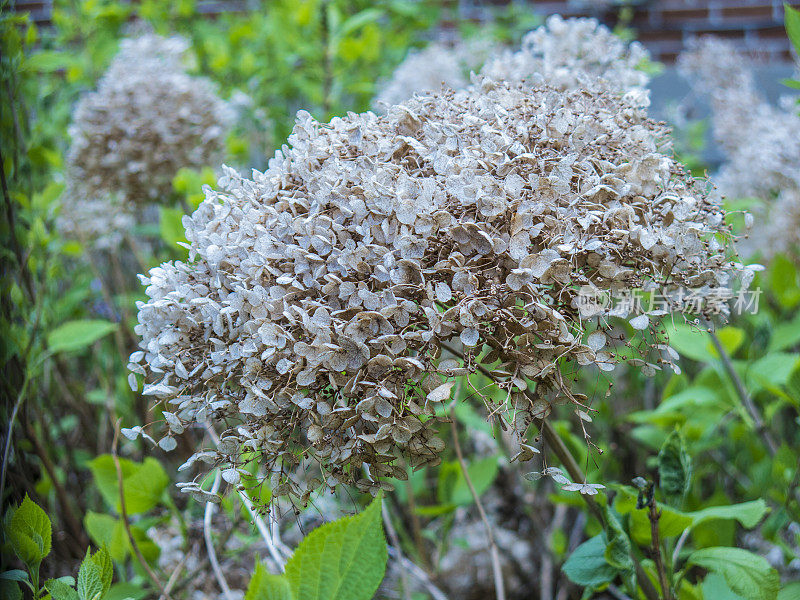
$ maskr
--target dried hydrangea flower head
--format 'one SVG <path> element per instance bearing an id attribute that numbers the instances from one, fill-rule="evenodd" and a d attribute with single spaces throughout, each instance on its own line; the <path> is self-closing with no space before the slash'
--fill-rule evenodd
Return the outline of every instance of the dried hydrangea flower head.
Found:
<path id="1" fill-rule="evenodd" d="M 323 125 L 301 111 L 292 135 L 264 172 L 245 180 L 230 170 L 192 216 L 183 218 L 191 246 L 189 262 L 167 262 L 143 277 L 148 300 L 139 304 L 140 351 L 131 356 L 130 370 L 146 378 L 145 392 L 165 403 L 168 426 L 175 434 L 194 424 L 213 421 L 225 427 L 221 446 L 192 458 L 225 464 L 227 481 L 237 481 L 242 451 L 258 451 L 273 477 L 273 492 L 305 498 L 317 481 L 302 482 L 292 476 L 302 460 L 318 461 L 324 484 L 354 483 L 366 490 L 377 486 L 362 475 L 366 465 L 373 478 L 405 476 L 394 460 L 401 455 L 414 467 L 438 462 L 445 443 L 437 436 L 437 409 L 451 397 L 454 378 L 474 369 L 477 362 L 493 365 L 507 398 L 494 414 L 503 412 L 520 435 L 557 400 L 580 402 L 561 377 L 568 369 L 596 365 L 608 371 L 620 360 L 602 307 L 581 305 L 580 289 L 607 291 L 669 284 L 711 290 L 725 284 L 736 267 L 726 258 L 724 213 L 668 154 L 665 129 L 646 118 L 646 96 L 539 88 L 478 78 L 470 88 L 414 98 L 390 108 L 385 116 L 352 113 Z M 638 364 L 650 372 L 671 359 L 664 345 Z M 442 350 L 447 343 L 464 348 L 464 362 Z M 536 402 L 521 392 L 536 381 Z M 648 328 L 647 315 L 636 315 L 635 328 Z M 525 445 L 522 459 L 534 453 Z"/>
<path id="2" fill-rule="evenodd" d="M 770 104 L 757 87 L 752 70 L 752 61 L 740 53 L 728 42 L 713 38 L 702 38 L 691 43 L 690 48 L 679 57 L 679 70 L 690 82 L 697 93 L 708 98 L 711 106 L 713 134 L 727 158 L 715 180 L 724 195 L 734 197 L 755 197 L 771 201 L 780 190 L 788 188 L 800 189 L 800 119 L 794 106 L 781 107 Z"/>
<path id="3" fill-rule="evenodd" d="M 544 25 L 526 34 L 518 51 L 507 51 L 486 64 L 481 73 L 498 80 L 542 82 L 563 90 L 580 88 L 590 86 L 595 79 L 602 79 L 606 87 L 624 92 L 636 88 L 643 88 L 648 84 L 649 76 L 640 68 L 649 58 L 649 54 L 639 42 L 627 43 L 594 18 L 578 18 L 564 19 L 558 15 L 550 16 Z"/>
<path id="4" fill-rule="evenodd" d="M 138 38 L 122 40 L 118 54 L 99 83 L 96 91 L 86 94 L 77 104 L 70 132 L 72 144 L 67 157 L 67 176 L 82 185 L 87 195 L 100 197 L 104 194 L 117 194 L 124 202 L 145 203 L 162 201 L 170 196 L 172 179 L 181 167 L 197 168 L 221 162 L 232 113 L 208 80 L 191 76 L 183 69 L 182 56 L 188 45 L 180 38 L 164 38 L 151 33 Z"/>
<path id="5" fill-rule="evenodd" d="M 433 42 L 423 49 L 409 52 L 406 58 L 396 69 L 391 78 L 382 88 L 374 100 L 374 106 L 381 110 L 388 106 L 398 104 L 417 93 L 437 91 L 444 87 L 456 89 L 464 87 L 469 83 L 468 77 L 471 71 L 478 70 L 491 52 L 491 45 L 488 41 L 480 39 L 458 40 L 452 44 L 441 42 Z"/>
<path id="6" fill-rule="evenodd" d="M 113 194 L 88 195 L 84 187 L 72 181 L 68 181 L 61 196 L 60 208 L 56 222 L 56 227 L 65 239 L 75 240 L 101 251 L 117 249 L 123 240 L 124 232 L 130 231 L 135 225 L 137 220 L 130 207 Z"/>

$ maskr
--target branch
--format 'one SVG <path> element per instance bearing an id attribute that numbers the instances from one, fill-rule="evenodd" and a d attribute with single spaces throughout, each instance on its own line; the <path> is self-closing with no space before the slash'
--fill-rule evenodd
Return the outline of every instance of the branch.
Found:
<path id="1" fill-rule="evenodd" d="M 745 387 L 739 375 L 735 370 L 730 357 L 713 329 L 707 320 L 704 323 L 711 338 L 713 344 L 721 359 L 724 369 L 731 380 L 741 401 L 754 423 L 756 431 L 764 442 L 771 456 L 774 457 L 778 451 L 778 446 L 767 429 L 758 409 L 755 405 Z"/>
<path id="2" fill-rule="evenodd" d="M 144 557 L 132 533 L 129 519 L 126 507 L 124 489 L 124 481 L 121 466 L 117 452 L 120 429 L 119 425 L 121 421 L 117 420 L 114 426 L 115 432 L 112 444 L 112 455 L 117 473 L 118 487 L 120 498 L 121 515 L 126 533 L 130 544 L 136 557 L 148 576 L 159 589 L 163 597 L 167 600 L 171 600 L 169 594 L 157 575 L 152 569 Z"/>
<path id="3" fill-rule="evenodd" d="M 655 498 L 651 498 L 649 505 L 649 509 L 648 516 L 651 524 L 652 552 L 658 575 L 662 594 L 664 600 L 671 600 L 671 592 L 661 550 L 659 531 L 659 520 L 662 512 L 657 509 Z"/>

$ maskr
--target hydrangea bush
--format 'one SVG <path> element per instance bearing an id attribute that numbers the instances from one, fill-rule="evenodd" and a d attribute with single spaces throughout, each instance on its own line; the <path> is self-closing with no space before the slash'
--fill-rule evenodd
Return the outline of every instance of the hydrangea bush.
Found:
<path id="1" fill-rule="evenodd" d="M 90 239 L 100 236 L 99 245 L 111 245 L 120 229 L 116 227 L 130 222 L 141 205 L 168 202 L 172 197 L 172 180 L 181 167 L 196 168 L 220 163 L 223 157 L 225 140 L 234 113 L 218 96 L 212 82 L 188 74 L 183 64 L 183 55 L 188 47 L 187 42 L 179 37 L 164 38 L 153 34 L 122 40 L 119 51 L 95 90 L 83 96 L 76 106 L 70 131 L 72 142 L 66 160 L 67 189 L 63 197 L 61 230 L 71 237 Z M 105 211 L 108 216 L 95 220 Z"/>
<path id="2" fill-rule="evenodd" d="M 436 434 L 443 403 L 449 400 L 455 377 L 475 370 L 477 364 L 491 365 L 506 399 L 489 407 L 509 424 L 522 441 L 534 418 L 546 416 L 553 402 L 573 402 L 579 409 L 586 398 L 573 394 L 564 372 L 590 366 L 612 371 L 626 345 L 625 329 L 611 327 L 610 309 L 581 303 L 581 292 L 684 286 L 714 292 L 740 267 L 726 257 L 727 228 L 721 206 L 670 157 L 665 128 L 646 117 L 647 94 L 559 90 L 480 79 L 466 89 L 418 97 L 391 108 L 386 116 L 352 113 L 323 125 L 301 111 L 287 145 L 272 158 L 268 170 L 245 179 L 230 170 L 185 224 L 190 247 L 190 262 L 167 262 L 143 277 L 148 300 L 139 304 L 141 350 L 131 355 L 131 371 L 146 377 L 145 393 L 165 402 L 168 427 L 175 435 L 194 424 L 215 421 L 226 427 L 218 450 L 199 453 L 192 458 L 227 465 L 226 480 L 237 482 L 242 451 L 258 451 L 273 477 L 274 492 L 302 496 L 321 482 L 332 487 L 341 481 L 374 490 L 380 477 L 405 475 L 394 459 L 401 454 L 413 467 L 437 462 L 445 444 Z M 673 360 L 669 346 L 656 344 L 632 362 L 651 373 Z M 301 481 L 292 474 L 305 459 L 319 462 L 323 481 Z M 629 315 L 636 330 L 658 327 L 646 314 Z M 451 345 L 463 348 L 464 361 L 447 351 Z M 521 458 L 530 458 L 534 450 L 526 445 Z M 536 395 L 524 395 L 531 381 Z M 201 494 L 196 483 L 185 488 Z"/>

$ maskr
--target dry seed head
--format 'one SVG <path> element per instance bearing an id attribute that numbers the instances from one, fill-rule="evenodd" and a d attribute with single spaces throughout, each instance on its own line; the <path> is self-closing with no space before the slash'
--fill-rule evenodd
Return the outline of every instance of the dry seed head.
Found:
<path id="1" fill-rule="evenodd" d="M 537 88 L 482 79 L 466 89 L 416 97 L 390 109 L 385 116 L 352 113 L 323 125 L 301 111 L 287 145 L 272 158 L 268 170 L 245 180 L 230 169 L 193 215 L 183 218 L 191 248 L 189 262 L 165 263 L 143 278 L 148 300 L 139 304 L 140 351 L 131 356 L 131 371 L 146 378 L 145 392 L 164 402 L 170 431 L 179 433 L 193 424 L 214 421 L 226 428 L 219 449 L 195 457 L 237 469 L 243 451 L 258 451 L 277 491 L 305 500 L 313 485 L 293 477 L 300 466 L 316 460 L 328 487 L 344 482 L 375 489 L 362 473 L 366 466 L 374 479 L 405 474 L 394 462 L 400 454 L 413 466 L 437 463 L 444 444 L 437 434 L 436 408 L 449 401 L 454 377 L 475 369 L 476 361 L 502 361 L 497 375 L 517 415 L 512 424 L 522 436 L 534 417 L 546 415 L 553 401 L 581 402 L 560 377 L 564 366 L 596 366 L 609 371 L 618 362 L 603 309 L 585 315 L 578 299 L 581 286 L 606 291 L 671 284 L 712 290 L 727 283 L 736 266 L 726 259 L 724 211 L 685 175 L 680 164 L 662 152 L 667 138 L 662 127 L 646 118 L 646 96 Z M 443 342 L 464 348 L 465 363 L 442 351 Z M 535 402 L 521 393 L 529 380 L 537 382 Z"/>
<path id="2" fill-rule="evenodd" d="M 67 177 L 83 187 L 85 195 L 99 198 L 112 193 L 127 203 L 146 203 L 164 201 L 171 195 L 173 177 L 181 167 L 198 168 L 222 161 L 225 140 L 231 119 L 231 111 L 219 97 L 210 81 L 192 76 L 185 72 L 181 58 L 188 45 L 182 38 L 163 38 L 151 33 L 138 38 L 122 40 L 119 52 L 94 91 L 83 96 L 76 107 L 70 132 L 72 144 L 67 157 Z"/>

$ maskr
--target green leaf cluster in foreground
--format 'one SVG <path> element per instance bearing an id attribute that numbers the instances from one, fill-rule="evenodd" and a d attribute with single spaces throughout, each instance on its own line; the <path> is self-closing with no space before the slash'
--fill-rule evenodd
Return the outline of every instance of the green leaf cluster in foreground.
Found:
<path id="1" fill-rule="evenodd" d="M 262 565 L 258 564 L 244 600 L 370 600 L 384 577 L 388 555 L 382 524 L 382 499 L 379 495 L 363 512 L 354 516 L 346 517 L 319 527 L 306 536 L 287 563 L 284 575 L 270 575 Z"/>

